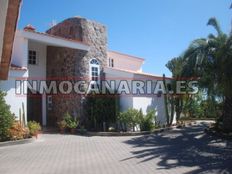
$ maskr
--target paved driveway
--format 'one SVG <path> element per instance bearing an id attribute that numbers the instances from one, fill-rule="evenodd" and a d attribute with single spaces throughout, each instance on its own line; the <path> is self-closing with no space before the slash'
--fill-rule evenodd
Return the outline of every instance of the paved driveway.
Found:
<path id="1" fill-rule="evenodd" d="M 0 147 L 0 174 L 96 174 L 145 174 L 168 174 L 192 173 L 196 174 L 201 173 L 210 173 L 223 174 L 232 173 L 232 147 L 231 142 L 225 141 L 218 138 L 213 138 L 203 133 L 203 125 L 199 125 L 183 129 L 178 129 L 156 135 L 129 137 L 86 137 L 70 135 L 44 134 L 37 142 L 29 144 L 4 147 Z"/>

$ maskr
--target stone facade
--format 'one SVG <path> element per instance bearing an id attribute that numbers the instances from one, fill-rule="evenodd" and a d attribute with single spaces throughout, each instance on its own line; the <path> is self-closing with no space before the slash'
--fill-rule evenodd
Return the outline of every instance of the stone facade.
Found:
<path id="1" fill-rule="evenodd" d="M 50 79 L 74 78 L 79 79 L 88 79 L 89 75 L 89 62 L 92 58 L 96 58 L 100 63 L 101 70 L 106 66 L 107 62 L 107 36 L 106 27 L 98 23 L 83 18 L 77 17 L 67 19 L 48 30 L 47 33 L 58 36 L 82 42 L 87 44 L 90 46 L 90 50 L 88 52 L 80 50 L 50 46 L 47 47 L 47 78 Z M 57 121 L 61 119 L 65 112 L 67 111 L 75 116 L 81 116 L 81 110 L 80 97 L 74 94 L 70 96 L 52 96 L 52 109 L 48 110 L 47 117 L 48 121 L 48 125 L 54 125 Z"/>
<path id="2" fill-rule="evenodd" d="M 107 33 L 106 28 L 105 26 L 94 21 L 91 21 L 84 18 L 77 17 L 73 17 L 65 20 L 62 22 L 56 25 L 47 31 L 47 33 L 65 38 L 74 40 L 82 42 L 90 46 L 90 50 L 87 53 L 80 61 L 80 72 L 82 76 L 88 77 L 89 75 L 89 68 L 88 64 L 90 59 L 95 58 L 99 60 L 101 64 L 101 68 L 104 68 L 107 64 Z"/>

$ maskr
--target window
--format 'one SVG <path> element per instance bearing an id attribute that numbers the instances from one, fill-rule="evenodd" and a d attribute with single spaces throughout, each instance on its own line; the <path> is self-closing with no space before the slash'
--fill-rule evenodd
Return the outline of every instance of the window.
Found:
<path id="1" fill-rule="evenodd" d="M 35 65 L 37 64 L 37 56 L 36 51 L 29 50 L 28 57 L 28 64 Z"/>
<path id="2" fill-rule="evenodd" d="M 47 96 L 47 108 L 48 110 L 52 110 L 52 96 Z"/>
<path id="3" fill-rule="evenodd" d="M 94 81 L 98 83 L 100 79 L 99 80 L 100 72 L 100 65 L 98 60 L 96 59 L 91 59 L 90 64 L 90 77 L 91 81 Z"/>
<path id="4" fill-rule="evenodd" d="M 91 72 L 92 70 L 91 75 L 91 80 L 94 81 L 98 81 L 99 74 L 98 73 L 99 69 L 98 71 L 98 67 L 91 67 Z"/>
<path id="5" fill-rule="evenodd" d="M 91 65 L 95 65 L 93 64 L 98 65 L 99 65 L 99 63 L 97 59 L 92 59 L 90 62 Z"/>
<path id="6" fill-rule="evenodd" d="M 73 35 L 74 31 L 73 27 L 70 27 L 69 34 L 69 35 Z"/>
<path id="7" fill-rule="evenodd" d="M 114 59 L 109 58 L 109 67 L 114 67 Z"/>

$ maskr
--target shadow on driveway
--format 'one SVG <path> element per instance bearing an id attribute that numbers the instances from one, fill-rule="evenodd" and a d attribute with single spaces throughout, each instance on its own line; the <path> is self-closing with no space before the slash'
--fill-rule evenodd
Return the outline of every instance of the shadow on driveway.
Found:
<path id="1" fill-rule="evenodd" d="M 140 137 L 136 137 L 124 142 L 132 146 L 134 150 L 131 153 L 133 154 L 133 158 L 137 158 L 141 160 L 140 163 L 145 162 L 151 160 L 155 158 L 159 158 L 160 160 L 157 165 L 160 167 L 156 170 L 163 169 L 169 169 L 177 167 L 196 167 L 200 168 L 185 174 L 213 173 L 224 174 L 228 174 L 232 173 L 232 141 L 222 140 L 221 138 L 209 135 L 204 133 L 205 124 L 199 124 L 191 127 L 180 129 L 176 129 L 156 135 L 149 135 Z M 122 161 L 130 160 L 128 159 L 123 159 Z"/>

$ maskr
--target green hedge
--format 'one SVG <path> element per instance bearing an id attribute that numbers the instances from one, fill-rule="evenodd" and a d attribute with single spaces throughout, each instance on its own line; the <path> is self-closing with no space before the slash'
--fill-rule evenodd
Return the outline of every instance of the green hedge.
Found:
<path id="1" fill-rule="evenodd" d="M 10 139 L 9 130 L 13 124 L 14 120 L 14 116 L 13 115 L 10 111 L 10 106 L 6 104 L 5 100 L 4 98 L 6 94 L 0 91 L 0 141 L 10 140 L 8 139 Z"/>

